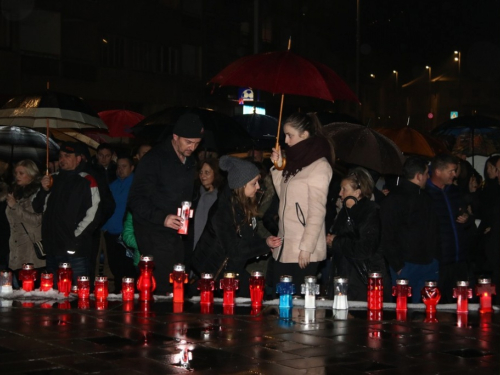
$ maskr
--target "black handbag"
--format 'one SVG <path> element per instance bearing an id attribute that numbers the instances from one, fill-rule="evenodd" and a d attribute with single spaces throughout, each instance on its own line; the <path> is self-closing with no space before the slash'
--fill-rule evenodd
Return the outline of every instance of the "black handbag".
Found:
<path id="1" fill-rule="evenodd" d="M 35 242 L 33 242 L 33 248 L 38 259 L 43 260 L 47 259 L 46 258 L 46 253 L 45 253 L 42 240 Z M 22 226 L 26 233 L 29 239 L 29 235 L 23 223 L 21 223 Z"/>

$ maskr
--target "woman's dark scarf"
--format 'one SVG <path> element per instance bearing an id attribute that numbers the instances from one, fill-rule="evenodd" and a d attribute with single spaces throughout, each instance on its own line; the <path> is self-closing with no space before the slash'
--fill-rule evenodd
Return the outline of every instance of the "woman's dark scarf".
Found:
<path id="1" fill-rule="evenodd" d="M 330 143 L 325 138 L 318 136 L 313 136 L 302 141 L 287 149 L 286 152 L 286 165 L 283 171 L 284 183 L 291 177 L 294 176 L 304 168 L 321 158 L 325 157 L 332 166 L 333 164 L 331 159 L 332 157 Z"/>
<path id="2" fill-rule="evenodd" d="M 18 185 L 14 182 L 11 186 L 11 191 L 13 195 L 16 200 L 26 199 L 30 197 L 34 194 L 40 189 L 41 185 L 39 181 L 34 181 L 29 184 L 30 185 L 22 186 Z"/>

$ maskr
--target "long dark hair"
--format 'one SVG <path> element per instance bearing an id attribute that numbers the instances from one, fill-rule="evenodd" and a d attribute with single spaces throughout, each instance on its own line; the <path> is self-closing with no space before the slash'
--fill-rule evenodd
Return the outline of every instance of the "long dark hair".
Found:
<path id="1" fill-rule="evenodd" d="M 236 189 L 232 189 L 231 200 L 233 211 L 233 217 L 236 219 L 235 207 L 240 207 L 243 212 L 243 222 L 240 224 L 250 224 L 253 217 L 257 216 L 258 212 L 258 205 L 256 196 L 250 198 L 245 195 L 245 186 Z M 235 222 L 237 229 L 239 229 L 239 223 Z"/>
<path id="2" fill-rule="evenodd" d="M 328 143 L 330 147 L 331 159 L 329 160 L 332 165 L 335 161 L 335 153 L 333 144 L 332 140 L 328 137 L 315 113 L 306 113 L 296 112 L 289 116 L 284 123 L 284 125 L 288 125 L 297 130 L 301 135 L 304 131 L 308 131 L 310 137 L 316 136 L 324 138 Z"/>

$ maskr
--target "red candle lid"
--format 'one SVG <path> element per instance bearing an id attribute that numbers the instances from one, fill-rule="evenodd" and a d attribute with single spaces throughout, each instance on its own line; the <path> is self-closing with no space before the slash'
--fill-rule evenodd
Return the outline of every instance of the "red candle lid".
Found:
<path id="1" fill-rule="evenodd" d="M 69 263 L 59 263 L 59 268 L 67 269 L 71 268 L 71 264 Z"/>
<path id="2" fill-rule="evenodd" d="M 460 287 L 465 287 L 469 286 L 469 282 L 467 281 L 457 281 L 457 284 L 456 285 Z"/>
<path id="3" fill-rule="evenodd" d="M 202 273 L 201 276 L 202 279 L 213 279 L 213 275 L 210 273 Z"/>
<path id="4" fill-rule="evenodd" d="M 32 263 L 25 263 L 22 265 L 22 269 L 25 270 L 30 270 L 34 269 L 34 264 Z"/>
<path id="5" fill-rule="evenodd" d="M 175 264 L 173 270 L 177 272 L 184 272 L 185 270 L 185 265 L 178 263 L 180 264 Z"/>
<path id="6" fill-rule="evenodd" d="M 436 287 L 437 285 L 437 281 L 426 281 L 425 284 L 426 287 Z"/>
<path id="7" fill-rule="evenodd" d="M 397 285 L 407 285 L 409 284 L 409 280 L 407 279 L 397 279 L 396 282 Z"/>
<path id="8" fill-rule="evenodd" d="M 263 277 L 263 272 L 259 271 L 252 271 L 251 276 L 254 277 Z"/>

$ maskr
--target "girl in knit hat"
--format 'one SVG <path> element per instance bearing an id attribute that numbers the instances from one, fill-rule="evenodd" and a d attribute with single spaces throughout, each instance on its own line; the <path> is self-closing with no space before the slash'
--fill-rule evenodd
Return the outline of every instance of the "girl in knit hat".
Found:
<path id="1" fill-rule="evenodd" d="M 227 172 L 228 185 L 223 189 L 219 197 L 210 210 L 208 222 L 197 244 L 192 261 L 193 268 L 199 273 L 211 273 L 215 275 L 225 262 L 225 271 L 238 273 L 240 282 L 238 296 L 249 296 L 249 274 L 245 270 L 245 265 L 247 261 L 257 256 L 265 254 L 280 246 L 282 240 L 278 237 L 270 236 L 264 239 L 259 237 L 256 232 L 256 223 L 257 205 L 256 194 L 259 188 L 260 173 L 258 169 L 253 163 L 230 156 L 224 156 L 220 158 L 219 168 Z"/>

